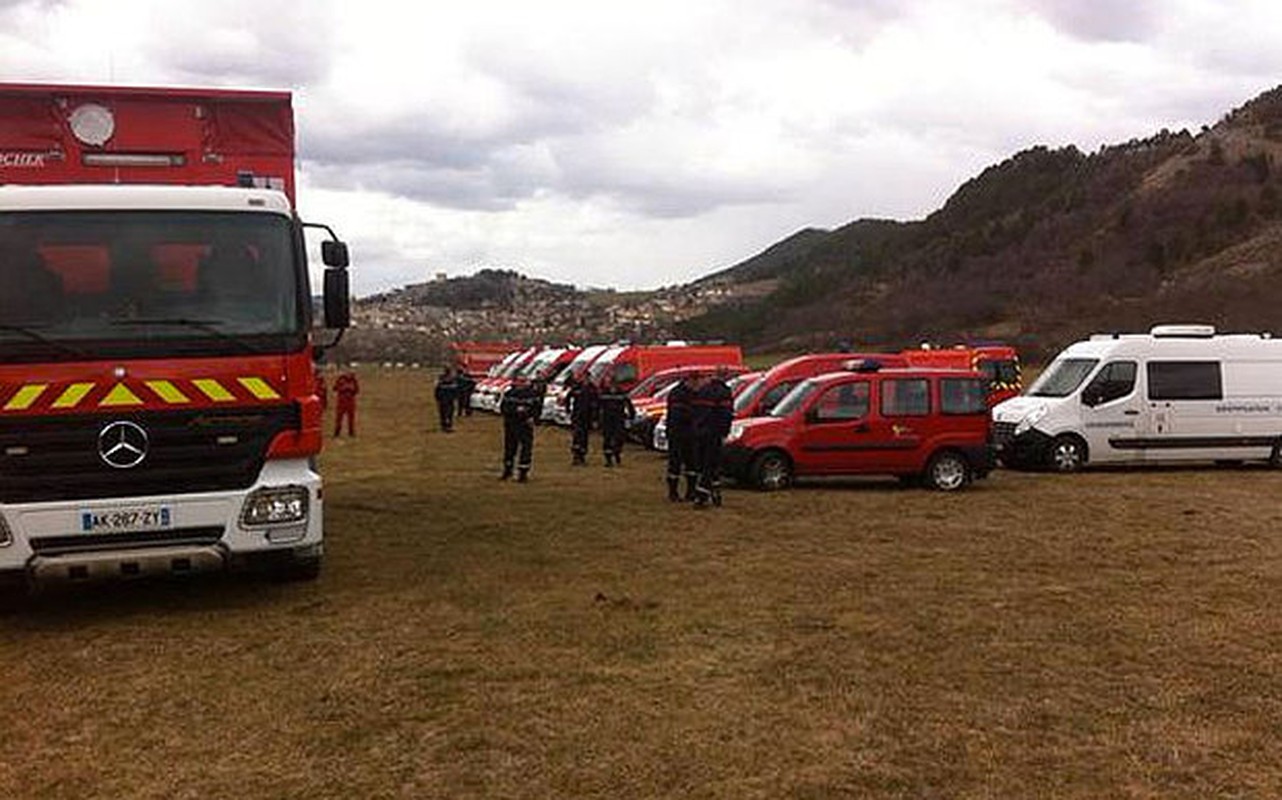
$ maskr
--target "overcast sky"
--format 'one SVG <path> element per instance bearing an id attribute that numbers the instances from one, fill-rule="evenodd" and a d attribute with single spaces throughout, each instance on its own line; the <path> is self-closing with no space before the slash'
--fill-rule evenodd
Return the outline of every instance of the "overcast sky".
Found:
<path id="1" fill-rule="evenodd" d="M 1170 128 L 1195 130 L 1282 80 L 1282 2 L 1193 0 L 649 0 L 638 2 L 546 0 L 422 2 L 315 0 L 0 0 L 0 75 L 2 80 L 293 89 L 301 149 L 299 205 L 304 217 L 332 223 L 352 245 L 358 293 L 494 266 L 579 285 L 645 288 L 682 282 L 737 262 L 805 226 L 834 227 L 860 217 L 919 218 L 938 208 L 960 183 L 1024 147 L 1074 143 L 1085 151 Z"/>

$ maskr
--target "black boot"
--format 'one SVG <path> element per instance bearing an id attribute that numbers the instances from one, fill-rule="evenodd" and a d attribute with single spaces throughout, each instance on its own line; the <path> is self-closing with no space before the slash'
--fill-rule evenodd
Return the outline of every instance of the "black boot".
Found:
<path id="1" fill-rule="evenodd" d="M 513 474 L 512 466 L 505 466 L 499 480 L 507 480 L 511 478 Z"/>
<path id="2" fill-rule="evenodd" d="M 519 469 L 518 474 L 517 481 L 520 483 L 528 482 L 528 469 Z"/>
<path id="3" fill-rule="evenodd" d="M 681 497 L 678 491 L 678 487 L 679 483 L 678 479 L 669 478 L 667 479 L 668 491 L 668 500 L 671 502 L 681 502 Z"/>
<path id="4" fill-rule="evenodd" d="M 690 502 L 695 500 L 697 496 L 697 477 L 687 475 L 686 482 L 685 501 Z"/>

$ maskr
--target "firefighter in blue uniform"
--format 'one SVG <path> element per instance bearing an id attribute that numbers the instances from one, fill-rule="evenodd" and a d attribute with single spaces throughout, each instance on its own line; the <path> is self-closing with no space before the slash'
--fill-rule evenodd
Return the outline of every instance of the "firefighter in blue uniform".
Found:
<path id="1" fill-rule="evenodd" d="M 526 482 L 532 463 L 532 454 L 535 422 L 541 410 L 542 400 L 541 392 L 522 376 L 517 376 L 508 390 L 504 394 L 499 408 L 504 422 L 504 458 L 501 479 L 506 480 L 512 477 L 515 465 L 518 482 Z"/>
<path id="2" fill-rule="evenodd" d="M 683 473 L 686 479 L 685 501 L 693 501 L 696 495 L 697 473 L 693 455 L 692 418 L 693 411 L 692 402 L 695 394 L 704 379 L 700 374 L 683 377 L 668 393 L 665 410 L 668 448 L 667 475 L 668 499 L 673 502 L 679 502 L 683 499 L 679 492 L 680 481 Z"/>
<path id="3" fill-rule="evenodd" d="M 627 392 L 622 389 L 618 381 L 610 378 L 600 391 L 597 402 L 602 433 L 605 462 L 606 467 L 621 465 L 621 453 L 625 437 L 626 422 L 636 413 Z"/>
<path id="4" fill-rule="evenodd" d="M 571 445 L 572 465 L 585 465 L 589 444 L 589 434 L 594 416 L 597 412 L 598 394 L 596 388 L 590 381 L 572 375 L 569 379 L 569 389 L 566 396 L 572 431 Z"/>
<path id="5" fill-rule="evenodd" d="M 695 501 L 696 507 L 705 507 L 710 503 L 716 506 L 721 506 L 721 463 L 724 438 L 728 435 L 733 421 L 733 395 L 722 376 L 718 374 L 706 380 L 694 394 L 692 401 L 692 432 L 694 440 L 695 458 L 699 473 Z"/>

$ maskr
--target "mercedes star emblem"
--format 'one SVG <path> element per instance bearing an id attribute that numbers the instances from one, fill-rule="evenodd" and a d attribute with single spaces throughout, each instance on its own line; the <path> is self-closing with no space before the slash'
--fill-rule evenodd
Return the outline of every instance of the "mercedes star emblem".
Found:
<path id="1" fill-rule="evenodd" d="M 98 439 L 98 450 L 102 461 L 113 468 L 124 469 L 135 467 L 145 459 L 148 449 L 148 437 L 143 428 L 134 423 L 126 421 L 116 421 L 105 426 L 100 433 Z"/>

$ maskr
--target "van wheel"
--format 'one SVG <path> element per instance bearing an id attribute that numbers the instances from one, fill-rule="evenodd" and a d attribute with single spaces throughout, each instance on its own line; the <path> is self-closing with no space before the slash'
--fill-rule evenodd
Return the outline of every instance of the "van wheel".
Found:
<path id="1" fill-rule="evenodd" d="M 965 459 L 957 453 L 952 451 L 944 451 L 934 455 L 929 462 L 924 477 L 927 484 L 936 490 L 949 492 L 961 489 L 970 483 L 971 477 L 971 470 Z"/>
<path id="2" fill-rule="evenodd" d="M 753 482 L 758 488 L 764 491 L 774 491 L 784 489 L 791 485 L 793 477 L 791 463 L 785 455 L 777 451 L 768 451 L 756 457 L 752 465 L 751 474 Z"/>
<path id="3" fill-rule="evenodd" d="M 1049 465 L 1053 471 L 1064 473 L 1071 473 L 1079 471 L 1086 462 L 1086 454 L 1085 445 L 1076 437 L 1069 435 L 1061 435 L 1053 440 L 1049 453 Z"/>

